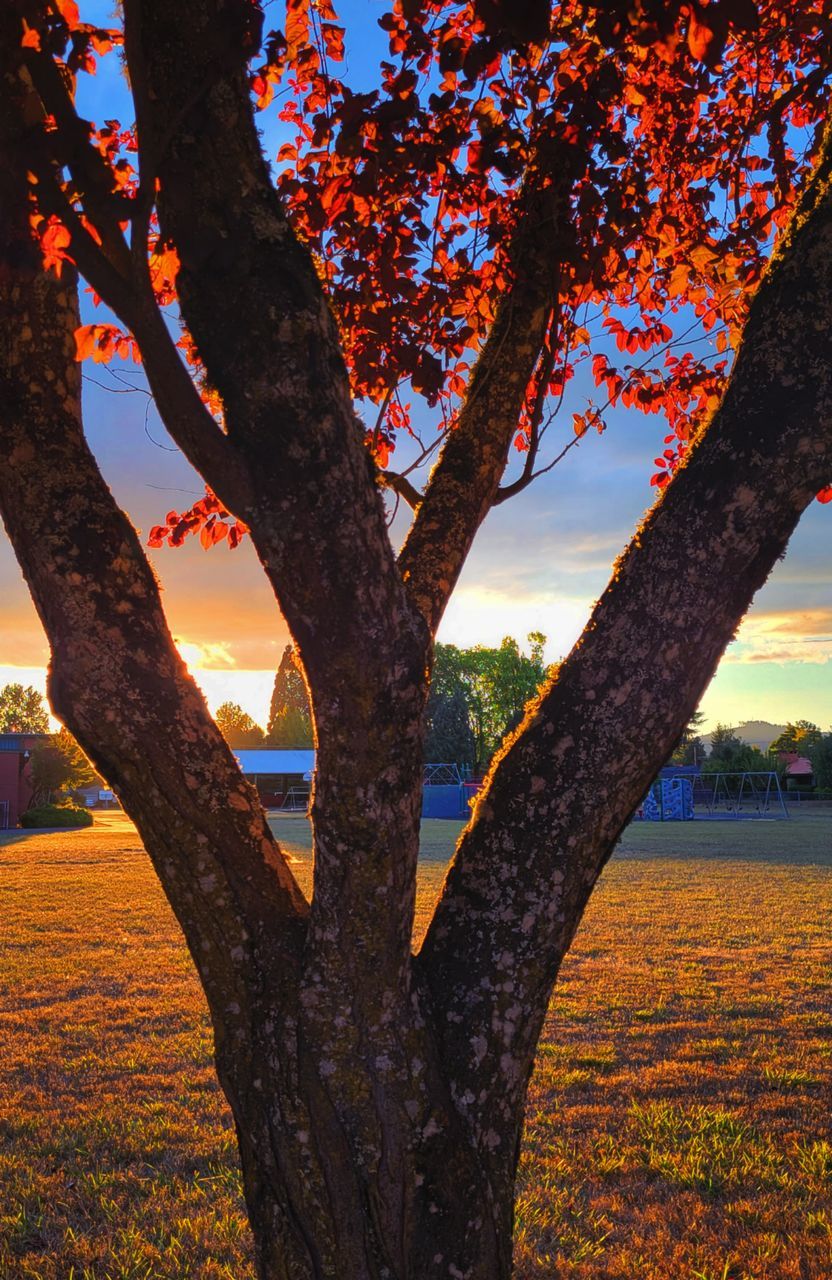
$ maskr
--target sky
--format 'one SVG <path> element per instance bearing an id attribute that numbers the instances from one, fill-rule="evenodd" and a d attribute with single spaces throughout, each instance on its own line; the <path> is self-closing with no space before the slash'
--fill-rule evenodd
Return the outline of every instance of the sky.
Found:
<path id="1" fill-rule="evenodd" d="M 628 542 L 654 495 L 649 485 L 652 458 L 662 447 L 664 420 L 622 410 L 610 412 L 605 436 L 587 435 L 552 472 L 519 497 L 496 508 L 484 523 L 442 624 L 438 639 L 462 645 L 496 644 L 508 633 L 522 641 L 532 629 L 546 633 L 548 661 L 567 655 L 610 577 L 612 563 Z M 726 653 L 701 705 L 708 727 L 758 718 L 777 723 L 804 718 L 832 728 L 832 507 L 814 503 L 803 517 L 783 561 L 779 562 Z M 240 703 L 260 724 L 266 720 L 274 672 L 289 635 L 249 542 L 232 552 L 224 543 L 206 553 L 192 538 L 183 548 L 148 551 L 164 591 L 163 599 L 174 637 L 213 710 L 226 698 Z M 86 364 L 83 405 L 87 435 L 108 483 L 143 535 L 172 508 L 186 508 L 205 488 L 167 436 L 145 390 L 127 391 L 120 374 L 141 383 L 134 370 Z M 48 646 L 6 536 L 0 531 L 0 685 L 15 680 L 44 689 Z M 92 118 L 130 117 L 117 78 L 87 81 L 88 113 Z M 569 437 L 572 412 L 585 409 L 586 384 L 578 377 L 560 414 L 559 448 Z M 92 5 L 87 11 L 105 21 L 108 5 Z M 393 526 L 394 541 L 404 535 L 401 518 Z M 266 149 L 274 155 L 274 138 L 266 136 Z"/>

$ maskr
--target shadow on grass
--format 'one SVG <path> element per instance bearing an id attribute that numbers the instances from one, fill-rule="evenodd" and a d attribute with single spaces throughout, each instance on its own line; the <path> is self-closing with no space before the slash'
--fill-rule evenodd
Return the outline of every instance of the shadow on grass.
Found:
<path id="1" fill-rule="evenodd" d="M 13 844 L 34 836 L 40 836 L 48 834 L 58 834 L 59 830 L 51 831 L 43 831 L 31 829 L 13 829 L 0 831 L 0 847 Z"/>
<path id="2" fill-rule="evenodd" d="M 657 858 L 677 860 L 701 859 L 736 860 L 770 864 L 832 866 L 832 814 L 832 810 L 818 813 L 795 812 L 786 820 L 749 819 L 697 820 L 681 823 L 632 822 L 625 830 L 614 855 L 616 859 L 648 859 Z M 458 821 L 427 819 L 421 825 L 421 862 L 449 862 L 464 824 Z M 290 816 L 274 812 L 269 814 L 270 825 L 284 850 L 303 861 L 311 857 L 311 827 L 305 816 Z"/>
<path id="3" fill-rule="evenodd" d="M 782 820 L 744 818 L 715 820 L 697 820 L 681 823 L 632 822 L 625 830 L 616 851 L 616 858 L 729 859 L 784 865 L 832 866 L 832 812 L 793 812 L 790 818 Z"/>

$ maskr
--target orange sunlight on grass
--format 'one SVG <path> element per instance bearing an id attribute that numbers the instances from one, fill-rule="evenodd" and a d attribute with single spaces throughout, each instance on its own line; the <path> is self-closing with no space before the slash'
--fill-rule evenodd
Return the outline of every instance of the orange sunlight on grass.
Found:
<path id="1" fill-rule="evenodd" d="M 832 1049 L 829 986 L 832 969 L 832 816 L 800 817 L 789 823 L 632 826 L 597 890 L 555 993 L 531 1088 L 519 1188 L 516 1254 L 518 1280 L 822 1280 L 832 1274 Z M 231 1118 L 214 1078 L 206 1008 L 186 950 L 132 826 L 109 815 L 90 832 L 0 839 L 2 1059 L 0 1063 L 0 1276 L 14 1280 L 253 1280 Z M 459 824 L 426 822 L 417 932 L 424 927 Z M 303 819 L 277 819 L 276 825 L 307 891 L 310 877 L 308 826 Z"/>

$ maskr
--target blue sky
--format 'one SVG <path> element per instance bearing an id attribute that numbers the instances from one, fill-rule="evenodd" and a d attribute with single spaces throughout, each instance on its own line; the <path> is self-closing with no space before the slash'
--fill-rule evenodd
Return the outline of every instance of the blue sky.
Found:
<path id="1" fill-rule="evenodd" d="M 529 491 L 492 512 L 481 531 L 441 628 L 440 639 L 461 644 L 496 643 L 507 633 L 523 638 L 532 629 L 548 635 L 551 661 L 567 653 L 607 581 L 613 560 L 623 549 L 654 495 L 648 484 L 652 461 L 666 431 L 661 419 L 618 410 L 608 415 L 609 429 L 603 437 L 590 434 Z M 784 561 L 778 564 L 727 654 L 701 704 L 709 723 L 806 718 L 832 728 L 832 508 L 814 504 L 803 518 Z M 266 714 L 274 669 L 288 635 L 250 545 L 230 553 L 224 544 L 207 554 L 194 542 L 181 549 L 149 552 L 164 589 L 164 600 L 173 630 L 212 707 L 231 697 L 262 721 Z M 115 394 L 124 389 L 105 368 L 86 364 L 85 415 L 88 436 L 107 480 L 137 526 L 145 532 L 172 507 L 185 507 L 202 492 L 203 485 L 167 438 L 145 393 Z M 42 686 L 49 650 L 5 535 L 0 536 L 0 684 L 15 678 Z M 129 113 L 117 74 L 86 82 L 89 114 L 99 119 Z M 556 430 L 561 444 L 569 437 L 571 412 L 584 409 L 582 379 L 576 379 Z M 109 5 L 84 6 L 94 20 L 106 20 Z M 275 150 L 270 130 L 266 148 Z M 393 535 L 404 533 L 399 520 Z"/>

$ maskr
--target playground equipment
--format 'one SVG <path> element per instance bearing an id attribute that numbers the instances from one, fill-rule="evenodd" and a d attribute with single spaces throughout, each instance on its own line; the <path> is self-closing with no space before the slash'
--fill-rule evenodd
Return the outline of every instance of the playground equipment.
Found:
<path id="1" fill-rule="evenodd" d="M 779 776 L 775 772 L 746 771 L 699 775 L 694 784 L 694 803 L 705 809 L 707 817 L 788 819 L 790 815 L 780 784 Z"/>
<path id="2" fill-rule="evenodd" d="M 694 819 L 694 808 L 692 779 L 685 777 L 671 777 L 658 779 L 646 796 L 642 806 L 642 815 L 645 820 L 658 821 L 685 821 Z"/>
<path id="3" fill-rule="evenodd" d="M 301 786 L 292 786 L 287 791 L 280 806 L 282 810 L 294 812 L 302 811 L 305 812 L 308 808 L 310 796 L 310 788 Z"/>
<path id="4" fill-rule="evenodd" d="M 424 775 L 423 782 L 425 786 L 460 786 L 463 780 L 458 765 L 454 763 L 426 763 L 424 767 Z"/>
<path id="5" fill-rule="evenodd" d="M 696 819 L 757 819 L 780 820 L 790 816 L 776 772 L 750 771 L 705 774 L 691 770 L 682 775 L 666 771 L 651 787 L 636 816 L 648 821 L 678 821 Z"/>
<path id="6" fill-rule="evenodd" d="M 428 763 L 424 767 L 422 817 L 458 819 L 468 816 L 468 797 L 459 768 L 455 763 Z"/>

